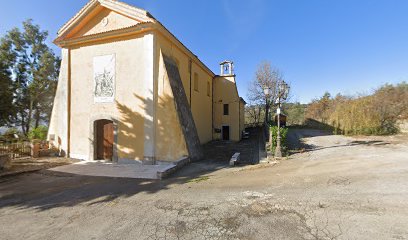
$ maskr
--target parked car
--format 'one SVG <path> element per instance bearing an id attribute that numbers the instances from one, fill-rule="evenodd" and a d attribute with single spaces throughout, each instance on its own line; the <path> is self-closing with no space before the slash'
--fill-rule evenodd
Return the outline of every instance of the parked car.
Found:
<path id="1" fill-rule="evenodd" d="M 243 130 L 242 133 L 242 139 L 249 139 L 249 132 L 248 132 L 245 130 Z"/>

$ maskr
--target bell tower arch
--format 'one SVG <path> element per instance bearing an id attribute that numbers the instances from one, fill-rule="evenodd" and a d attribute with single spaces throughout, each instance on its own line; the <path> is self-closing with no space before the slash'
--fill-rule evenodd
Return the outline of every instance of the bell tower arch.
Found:
<path id="1" fill-rule="evenodd" d="M 231 61 L 226 60 L 222 62 L 221 61 L 220 65 L 221 73 L 220 71 L 220 76 L 233 76 L 234 74 L 234 63 Z"/>

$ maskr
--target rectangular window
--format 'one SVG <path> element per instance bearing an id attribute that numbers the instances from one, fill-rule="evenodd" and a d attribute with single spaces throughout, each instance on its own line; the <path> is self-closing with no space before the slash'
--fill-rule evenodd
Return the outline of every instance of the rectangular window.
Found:
<path id="1" fill-rule="evenodd" d="M 210 82 L 207 82 L 207 96 L 210 96 L 211 94 L 211 89 Z"/>
<path id="2" fill-rule="evenodd" d="M 225 115 L 229 115 L 229 104 L 225 104 L 223 105 L 224 107 L 223 106 L 224 114 Z"/>
<path id="3" fill-rule="evenodd" d="M 199 78 L 197 73 L 194 73 L 194 90 L 198 92 L 199 90 L 199 85 L 198 87 L 199 82 L 198 84 Z"/>

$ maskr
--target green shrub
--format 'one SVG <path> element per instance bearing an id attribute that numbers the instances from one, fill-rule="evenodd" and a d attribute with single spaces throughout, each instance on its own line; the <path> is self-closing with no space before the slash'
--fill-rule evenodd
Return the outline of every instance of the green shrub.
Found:
<path id="1" fill-rule="evenodd" d="M 287 150 L 287 136 L 289 129 L 287 128 L 282 128 L 282 127 L 280 128 L 281 142 L 282 153 L 284 156 Z M 272 152 L 274 152 L 277 144 L 277 140 L 278 128 L 277 126 L 272 126 L 271 125 L 270 130 L 272 133 Z"/>
<path id="2" fill-rule="evenodd" d="M 46 140 L 47 136 L 48 128 L 44 126 L 39 126 L 39 127 L 31 129 L 28 134 L 28 138 L 31 140 Z"/>

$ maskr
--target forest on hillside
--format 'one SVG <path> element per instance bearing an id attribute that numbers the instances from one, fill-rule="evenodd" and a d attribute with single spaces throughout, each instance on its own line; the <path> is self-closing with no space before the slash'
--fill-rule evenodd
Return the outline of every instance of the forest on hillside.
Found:
<path id="1" fill-rule="evenodd" d="M 286 103 L 282 105 L 283 113 L 287 115 L 288 120 L 287 125 L 305 126 L 330 130 L 335 134 L 358 135 L 358 134 L 371 135 L 394 134 L 400 132 L 399 123 L 408 120 L 408 83 L 403 82 L 398 84 L 386 84 L 375 90 L 372 94 L 366 95 L 347 96 L 339 94 L 333 97 L 330 93 L 326 92 L 322 97 L 312 100 L 310 104 L 290 103 Z M 262 106 L 255 106 L 254 105 L 246 107 L 246 123 L 250 125 L 257 125 L 262 124 L 265 118 Z"/>
<path id="2" fill-rule="evenodd" d="M 332 129 L 336 133 L 351 135 L 364 134 L 371 134 L 376 135 L 397 133 L 399 131 L 398 126 L 398 122 L 408 119 L 408 85 L 405 81 L 395 85 L 387 84 L 375 90 L 373 94 L 367 95 L 350 97 L 339 94 L 334 97 L 327 93 L 322 97 L 311 102 L 308 106 L 305 112 L 306 123 L 310 119 L 323 124 Z"/>

